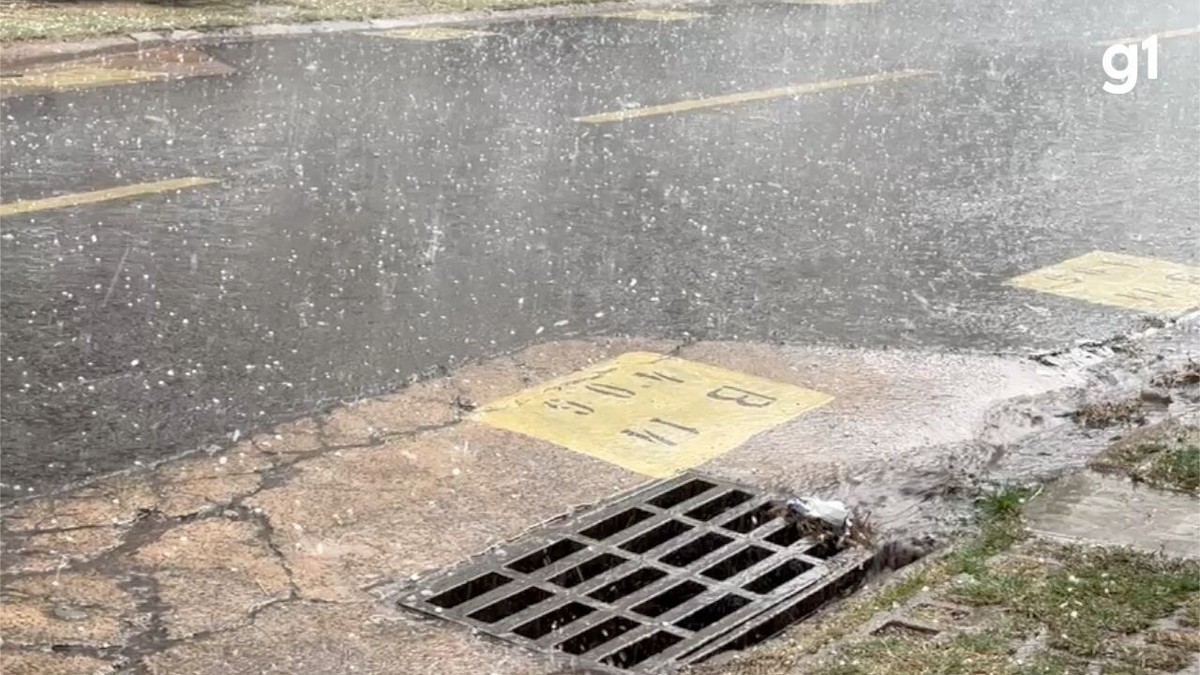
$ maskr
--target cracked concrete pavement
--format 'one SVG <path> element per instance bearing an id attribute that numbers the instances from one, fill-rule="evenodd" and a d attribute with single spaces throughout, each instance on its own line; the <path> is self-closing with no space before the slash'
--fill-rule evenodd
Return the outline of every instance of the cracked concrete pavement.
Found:
<path id="1" fill-rule="evenodd" d="M 1162 367 L 1200 346 L 1195 322 L 1164 337 L 1083 346 L 1030 359 L 1027 352 L 1133 330 L 1149 317 L 1090 297 L 1053 295 L 1011 283 L 1104 251 L 1138 255 L 1163 274 L 1195 259 L 1195 190 L 1182 190 L 1194 157 L 1194 73 L 1167 65 L 1196 56 L 1194 40 L 1163 42 L 1163 78 L 1132 96 L 1097 100 L 1099 41 L 1195 24 L 1195 9 L 1166 3 L 1017 3 L 1009 10 L 960 0 L 851 8 L 711 3 L 695 21 L 618 23 L 611 17 L 496 23 L 479 42 L 409 43 L 347 29 L 302 39 L 153 43 L 154 72 L 214 76 L 149 81 L 146 60 L 128 54 L 29 69 L 29 77 L 105 64 L 136 72 L 128 85 L 46 94 L 38 86 L 6 99 L 5 202 L 4 252 L 5 430 L 0 519 L 0 669 L 5 673 L 550 673 L 564 664 L 399 611 L 387 601 L 388 587 L 460 561 L 547 520 L 641 484 L 649 478 L 588 455 L 481 423 L 478 407 L 627 352 L 658 352 L 828 394 L 833 401 L 760 433 L 701 466 L 703 472 L 772 490 L 818 494 L 868 507 L 885 532 L 921 532 L 954 519 L 944 507 L 986 476 L 1032 479 L 1084 465 L 1111 432 L 1077 429 L 1067 415 L 1083 392 L 1136 394 L 1143 379 L 1091 368 L 1110 356 Z M 574 116 L 700 100 L 918 68 L 932 75 L 889 86 L 593 129 Z M 191 176 L 209 187 L 148 202 L 89 198 L 162 183 L 163 176 Z M 391 391 L 410 376 L 449 364 L 456 368 L 389 394 L 325 411 L 330 402 Z M 159 461 L 225 437 L 230 444 Z M 89 208 L 29 209 L 76 199 Z M 592 336 L 687 336 L 689 341 Z"/>
<path id="2" fill-rule="evenodd" d="M 399 393 L 340 407 L 324 415 L 296 420 L 223 449 L 113 476 L 57 495 L 16 503 L 3 516 L 5 672 L 128 672 L 175 673 L 354 672 L 547 673 L 557 665 L 519 650 L 482 641 L 452 627 L 415 619 L 380 602 L 381 587 L 459 561 L 547 519 L 637 485 L 647 478 L 600 460 L 475 421 L 468 409 L 628 351 L 654 351 L 816 389 L 834 396 L 833 403 L 759 435 L 702 467 L 717 476 L 786 490 L 819 488 L 868 503 L 888 527 L 903 528 L 924 517 L 912 506 L 949 473 L 970 471 L 989 461 L 977 443 L 981 435 L 1001 439 L 989 415 L 1003 401 L 1081 385 L 1080 374 L 1021 358 L 706 342 L 683 344 L 651 340 L 611 339 L 542 344 L 416 384 Z M 908 480 L 910 497 L 894 489 Z"/>

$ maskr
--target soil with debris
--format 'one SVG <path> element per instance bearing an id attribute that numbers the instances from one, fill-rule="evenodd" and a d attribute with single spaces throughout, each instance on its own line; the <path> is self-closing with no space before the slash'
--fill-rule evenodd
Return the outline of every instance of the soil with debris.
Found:
<path id="1" fill-rule="evenodd" d="M 1192 672 L 1200 662 L 1200 561 L 1175 559 L 1126 549 L 1091 548 L 1058 544 L 1029 538 L 1019 513 L 1029 491 L 1003 491 L 980 504 L 981 532 L 887 580 L 882 586 L 782 639 L 693 670 L 704 675 L 773 675 L 804 672 L 819 675 L 963 674 L 1054 675 L 1065 673 L 1123 673 L 1134 675 Z"/>

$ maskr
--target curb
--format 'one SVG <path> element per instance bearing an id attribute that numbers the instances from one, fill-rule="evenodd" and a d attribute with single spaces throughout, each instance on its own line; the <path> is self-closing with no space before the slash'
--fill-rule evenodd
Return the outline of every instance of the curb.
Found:
<path id="1" fill-rule="evenodd" d="M 240 42 L 261 39 L 353 32 L 361 32 L 455 24 L 478 24 L 589 16 L 617 10 L 705 5 L 712 4 L 707 0 L 583 0 L 576 2 L 565 0 L 565 4 L 557 4 L 527 8 L 428 14 L 356 21 L 330 21 L 288 24 L 258 24 L 206 31 L 180 30 L 157 32 L 136 32 L 125 35 L 66 42 L 41 41 L 0 48 L 0 68 L 6 69 L 109 53 L 117 53 L 173 44 Z"/>

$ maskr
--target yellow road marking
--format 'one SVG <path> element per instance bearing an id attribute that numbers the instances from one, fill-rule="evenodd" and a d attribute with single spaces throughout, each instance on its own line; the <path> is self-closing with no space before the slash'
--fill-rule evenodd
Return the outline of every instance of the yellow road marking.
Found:
<path id="1" fill-rule="evenodd" d="M 476 418 L 489 425 L 541 439 L 652 477 L 664 477 L 703 463 L 734 448 L 755 435 L 833 400 L 826 394 L 717 367 L 653 353 L 631 352 L 482 407 Z"/>
<path id="2" fill-rule="evenodd" d="M 1094 252 L 1019 276 L 1007 282 L 1009 285 L 1137 311 L 1160 313 L 1179 313 L 1200 305 L 1200 267 L 1154 259 L 1099 251 Z"/>
<path id="3" fill-rule="evenodd" d="M 844 5 L 873 4 L 879 2 L 879 0 L 782 0 L 788 4 L 811 5 Z"/>
<path id="4" fill-rule="evenodd" d="M 610 18 L 649 21 L 668 22 L 689 20 L 705 16 L 704 14 L 693 12 L 673 10 L 658 10 L 645 9 L 639 10 L 614 13 L 603 15 Z"/>
<path id="5" fill-rule="evenodd" d="M 218 183 L 216 179 L 197 177 L 185 177 L 154 182 L 144 183 L 33 200 L 18 201 L 0 205 L 0 216 L 63 208 L 178 190 Z"/>
<path id="6" fill-rule="evenodd" d="M 1175 38 L 1193 36 L 1200 36 L 1200 26 L 1170 30 L 1156 33 L 1146 34 L 1141 36 L 1116 39 L 1097 42 L 1093 43 L 1093 46 L 1100 47 L 1106 47 L 1118 44 L 1140 43 L 1152 37 L 1158 37 L 1160 41 Z"/>
<path id="7" fill-rule="evenodd" d="M 578 122 L 596 124 L 617 122 L 640 118 L 767 100 L 778 98 L 823 92 L 904 79 L 924 75 L 932 74 L 932 71 L 920 70 L 904 70 L 836 80 L 808 83 L 757 91 L 738 93 L 612 112 L 602 113 L 574 118 Z"/>
<path id="8" fill-rule="evenodd" d="M 404 29 L 397 29 L 373 34 L 379 36 L 416 41 L 431 42 L 475 38 L 495 35 L 495 33 L 468 29 L 437 26 Z"/>
<path id="9" fill-rule="evenodd" d="M 0 88 L 7 94 L 16 94 L 31 90 L 45 90 L 56 91 L 91 88 L 112 85 L 132 83 L 164 78 L 162 74 L 154 72 L 125 69 L 98 67 L 80 67 L 60 70 L 53 70 L 28 74 L 12 78 L 0 78 Z"/>

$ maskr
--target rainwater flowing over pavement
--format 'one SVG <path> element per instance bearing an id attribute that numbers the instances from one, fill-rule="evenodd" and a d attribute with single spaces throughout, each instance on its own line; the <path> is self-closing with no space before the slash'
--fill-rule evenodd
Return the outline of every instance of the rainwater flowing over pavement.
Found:
<path id="1" fill-rule="evenodd" d="M 288 36 L 165 40 L 122 51 L 0 67 L 0 341 L 2 669 L 9 672 L 545 674 L 582 663 L 661 673 L 705 650 L 753 644 L 774 625 L 755 621 L 834 579 L 861 581 L 866 550 L 821 551 L 771 516 L 789 495 L 847 508 L 857 538 L 956 533 L 987 484 L 1036 481 L 1087 466 L 1126 426 L 1200 421 L 1200 134 L 1200 6 L 1180 2 L 800 0 L 656 5 L 418 27 L 327 26 Z M 1125 507 L 1081 481 L 1056 490 L 1079 502 L 1066 514 L 1045 506 L 1040 528 L 1060 534 L 1096 532 L 1097 512 L 1133 522 L 1189 495 Z M 1179 550 L 1195 526 L 1174 507 L 1156 521 Z M 484 640 L 416 613 L 450 609 L 456 621 L 531 649 Z M 672 600 L 675 575 L 689 576 L 695 599 Z M 629 630 L 620 646 L 594 627 Z M 491 565 L 478 580 L 456 564 Z M 1113 45 L 1138 61 L 1105 57 Z M 1104 414 L 1127 425 L 1092 426 Z"/>
<path id="2" fill-rule="evenodd" d="M 699 6 L 660 16 L 595 17 L 501 23 L 417 37 L 353 32 L 157 50 L 138 70 L 184 76 L 57 91 L 54 77 L 30 78 L 3 100 L 3 201 L 33 205 L 2 220 L 4 494 L 9 497 L 229 440 L 329 405 L 395 389 L 417 377 L 547 340 L 615 335 L 1020 353 L 1136 330 L 1140 314 L 1004 285 L 1012 277 L 1096 250 L 1195 264 L 1199 256 L 1197 176 L 1200 75 L 1195 34 L 1160 41 L 1158 80 L 1145 79 L 1128 95 L 1106 94 L 1101 41 L 1197 25 L 1198 11 L 1185 3 L 887 2 L 875 4 L 740 3 Z M 53 204 L 33 200 L 147 184 L 146 194 Z M 155 182 L 190 177 L 205 183 L 168 191 Z"/>

